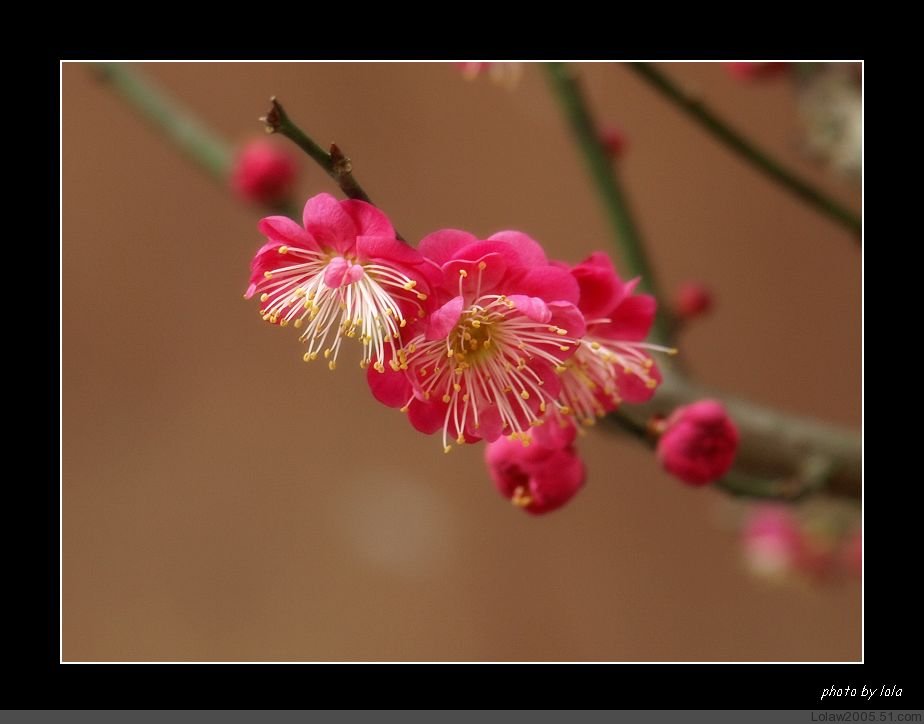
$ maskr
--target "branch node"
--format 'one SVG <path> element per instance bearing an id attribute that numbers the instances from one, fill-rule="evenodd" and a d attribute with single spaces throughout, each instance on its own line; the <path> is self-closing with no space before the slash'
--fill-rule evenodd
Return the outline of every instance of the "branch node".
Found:
<path id="1" fill-rule="evenodd" d="M 259 118 L 259 121 L 265 124 L 265 130 L 267 134 L 272 134 L 279 131 L 283 122 L 285 115 L 281 106 L 274 95 L 270 99 L 271 106 L 266 115 Z"/>
<path id="2" fill-rule="evenodd" d="M 351 159 L 347 157 L 335 143 L 331 143 L 329 151 L 332 163 L 332 169 L 339 179 L 348 176 L 352 173 L 352 164 Z"/>

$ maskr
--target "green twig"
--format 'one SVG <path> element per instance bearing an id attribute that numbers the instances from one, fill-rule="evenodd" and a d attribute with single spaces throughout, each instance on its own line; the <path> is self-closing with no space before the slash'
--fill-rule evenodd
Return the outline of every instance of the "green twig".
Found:
<path id="1" fill-rule="evenodd" d="M 107 82 L 125 100 L 166 135 L 181 150 L 214 178 L 223 182 L 227 179 L 232 163 L 232 152 L 229 146 L 221 140 L 209 129 L 185 109 L 181 107 L 129 65 L 122 63 L 92 63 L 101 79 Z"/>
<path id="2" fill-rule="evenodd" d="M 637 62 L 628 64 L 629 68 L 729 148 L 747 161 L 755 168 L 822 213 L 833 219 L 852 231 L 859 243 L 863 225 L 860 217 L 785 167 L 724 121 L 702 101 L 687 93 L 663 73 L 649 63 Z"/>
<path id="3" fill-rule="evenodd" d="M 665 343 L 671 339 L 673 326 L 664 297 L 659 292 L 653 268 L 648 258 L 643 241 L 634 221 L 624 192 L 619 179 L 600 141 L 598 128 L 592 117 L 576 77 L 565 63 L 546 63 L 546 68 L 549 81 L 583 156 L 613 231 L 615 241 L 625 268 L 631 276 L 641 276 L 640 287 L 653 294 L 658 300 L 658 311 L 653 330 L 653 336 L 658 342 Z"/>

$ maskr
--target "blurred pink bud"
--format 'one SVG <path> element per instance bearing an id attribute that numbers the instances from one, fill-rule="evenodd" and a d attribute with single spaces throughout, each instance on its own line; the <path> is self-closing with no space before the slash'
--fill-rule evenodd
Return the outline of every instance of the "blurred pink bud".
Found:
<path id="1" fill-rule="evenodd" d="M 770 576 L 780 576 L 792 572 L 800 563 L 803 557 L 804 540 L 798 521 L 790 509 L 777 505 L 758 505 L 751 510 L 742 531 L 742 542 L 746 558 L 750 567 L 757 573 Z"/>
<path id="2" fill-rule="evenodd" d="M 729 74 L 738 80 L 745 81 L 752 81 L 768 79 L 779 76 L 789 69 L 789 63 L 783 62 L 729 62 L 724 64 Z"/>
<path id="3" fill-rule="evenodd" d="M 515 438 L 504 436 L 486 446 L 485 459 L 489 473 L 499 492 L 517 506 L 534 515 L 546 513 L 559 508 L 569 501 L 583 485 L 585 480 L 584 466 L 573 444 L 576 430 L 573 424 L 562 425 L 556 420 L 549 420 L 542 426 Z M 549 428 L 540 434 L 535 432 L 542 428 Z"/>
<path id="4" fill-rule="evenodd" d="M 714 400 L 702 400 L 692 404 L 677 408 L 667 420 L 657 446 L 657 455 L 666 470 L 688 484 L 698 486 L 710 483 L 724 475 L 732 466 L 739 442 L 739 433 L 722 404 Z"/>
<path id="5" fill-rule="evenodd" d="M 628 146 L 628 139 L 625 133 L 619 127 L 612 125 L 604 127 L 600 132 L 600 141 L 610 158 L 615 160 L 621 158 Z"/>
<path id="6" fill-rule="evenodd" d="M 289 153 L 281 149 L 269 140 L 264 138 L 251 141 L 240 148 L 235 159 L 231 174 L 231 185 L 236 194 L 245 201 L 271 205 L 277 204 L 287 200 L 292 194 L 297 177 L 298 166 L 294 157 Z"/>
<path id="7" fill-rule="evenodd" d="M 713 298 L 709 289 L 701 283 L 693 281 L 687 281 L 680 285 L 677 290 L 674 301 L 674 308 L 676 316 L 683 320 L 689 320 L 708 313 L 712 309 Z"/>

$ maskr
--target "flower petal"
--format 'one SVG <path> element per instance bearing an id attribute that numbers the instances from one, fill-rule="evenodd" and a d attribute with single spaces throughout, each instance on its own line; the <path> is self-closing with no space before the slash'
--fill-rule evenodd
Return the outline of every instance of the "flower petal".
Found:
<path id="1" fill-rule="evenodd" d="M 404 371 L 395 371 L 386 366 L 384 372 L 379 372 L 370 366 L 366 370 L 367 382 L 372 393 L 376 400 L 389 407 L 399 408 L 405 405 L 412 396 L 412 388 Z"/>
<path id="2" fill-rule="evenodd" d="M 310 232 L 298 225 L 295 221 L 283 216 L 270 216 L 261 219 L 258 225 L 260 232 L 274 242 L 284 245 L 289 245 L 314 251 L 319 249 L 317 242 Z"/>
<path id="3" fill-rule="evenodd" d="M 434 340 L 446 338 L 452 331 L 458 322 L 460 318 L 464 302 L 463 297 L 457 296 L 452 299 L 430 314 L 426 337 L 427 340 Z"/>
<path id="4" fill-rule="evenodd" d="M 465 231 L 454 229 L 443 229 L 432 233 L 424 237 L 418 245 L 418 251 L 425 257 L 441 266 L 453 258 L 457 250 L 476 241 L 477 237 Z"/>
<path id="5" fill-rule="evenodd" d="M 502 241 L 513 247 L 519 257 L 522 264 L 532 266 L 545 266 L 549 261 L 541 245 L 525 233 L 513 230 L 505 230 L 491 235 L 488 240 Z"/>
<path id="6" fill-rule="evenodd" d="M 415 398 L 409 405 L 408 414 L 409 420 L 414 428 L 425 434 L 432 434 L 438 430 L 442 429 L 446 411 L 446 405 L 440 402 L 432 401 L 423 401 Z"/>
<path id="7" fill-rule="evenodd" d="M 395 234 L 393 226 L 385 213 L 373 205 L 360 200 L 349 199 L 339 202 L 340 206 L 351 218 L 356 228 L 356 235 L 361 236 L 382 236 L 394 238 Z"/>
<path id="8" fill-rule="evenodd" d="M 313 235 L 320 245 L 332 248 L 342 253 L 350 252 L 354 245 L 357 232 L 356 226 L 350 216 L 333 196 L 323 192 L 311 198 L 306 203 L 303 213 L 303 220 L 305 228 Z"/>
<path id="9" fill-rule="evenodd" d="M 396 263 L 408 266 L 416 266 L 422 263 L 423 259 L 420 253 L 409 245 L 399 241 L 393 237 L 384 236 L 360 235 L 356 241 L 356 250 L 357 258 L 362 261 L 378 261 L 390 264 Z"/>
<path id="10" fill-rule="evenodd" d="M 560 301 L 576 304 L 580 296 L 580 288 L 575 278 L 565 269 L 549 265 L 527 269 L 510 283 L 509 293 L 516 293 L 539 297 L 549 302 Z"/>
<path id="11" fill-rule="evenodd" d="M 647 295 L 635 295 L 626 299 L 609 314 L 610 322 L 594 326 L 594 334 L 605 338 L 624 341 L 640 341 L 646 337 L 653 323 L 656 309 L 656 302 L 653 296 Z"/>
<path id="12" fill-rule="evenodd" d="M 514 305 L 516 309 L 532 320 L 543 324 L 548 323 L 551 318 L 552 314 L 546 302 L 537 297 L 522 295 L 510 295 L 508 298 Z"/>

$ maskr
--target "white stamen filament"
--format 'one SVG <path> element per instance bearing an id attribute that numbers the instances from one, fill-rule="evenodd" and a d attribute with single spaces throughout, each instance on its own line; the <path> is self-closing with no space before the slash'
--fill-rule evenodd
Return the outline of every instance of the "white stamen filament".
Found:
<path id="1" fill-rule="evenodd" d="M 305 327 L 299 339 L 307 344 L 306 361 L 314 360 L 322 350 L 330 368 L 334 369 L 344 336 L 355 337 L 358 333 L 363 346 L 361 366 L 366 367 L 374 360 L 375 369 L 383 370 L 386 356 L 395 361 L 401 348 L 400 330 L 407 323 L 397 299 L 409 300 L 421 310 L 419 301 L 427 296 L 414 290 L 416 282 L 392 268 L 376 263 L 362 264 L 363 273 L 357 280 L 338 287 L 329 287 L 324 280 L 325 270 L 334 257 L 317 251 L 282 246 L 280 252 L 304 261 L 265 273 L 266 281 L 258 286 L 263 304 L 260 311 L 265 320 L 285 326 L 291 322 L 297 327 Z M 333 338 L 330 346 L 326 346 L 331 334 Z M 391 355 L 387 355 L 386 346 L 390 348 Z"/>

